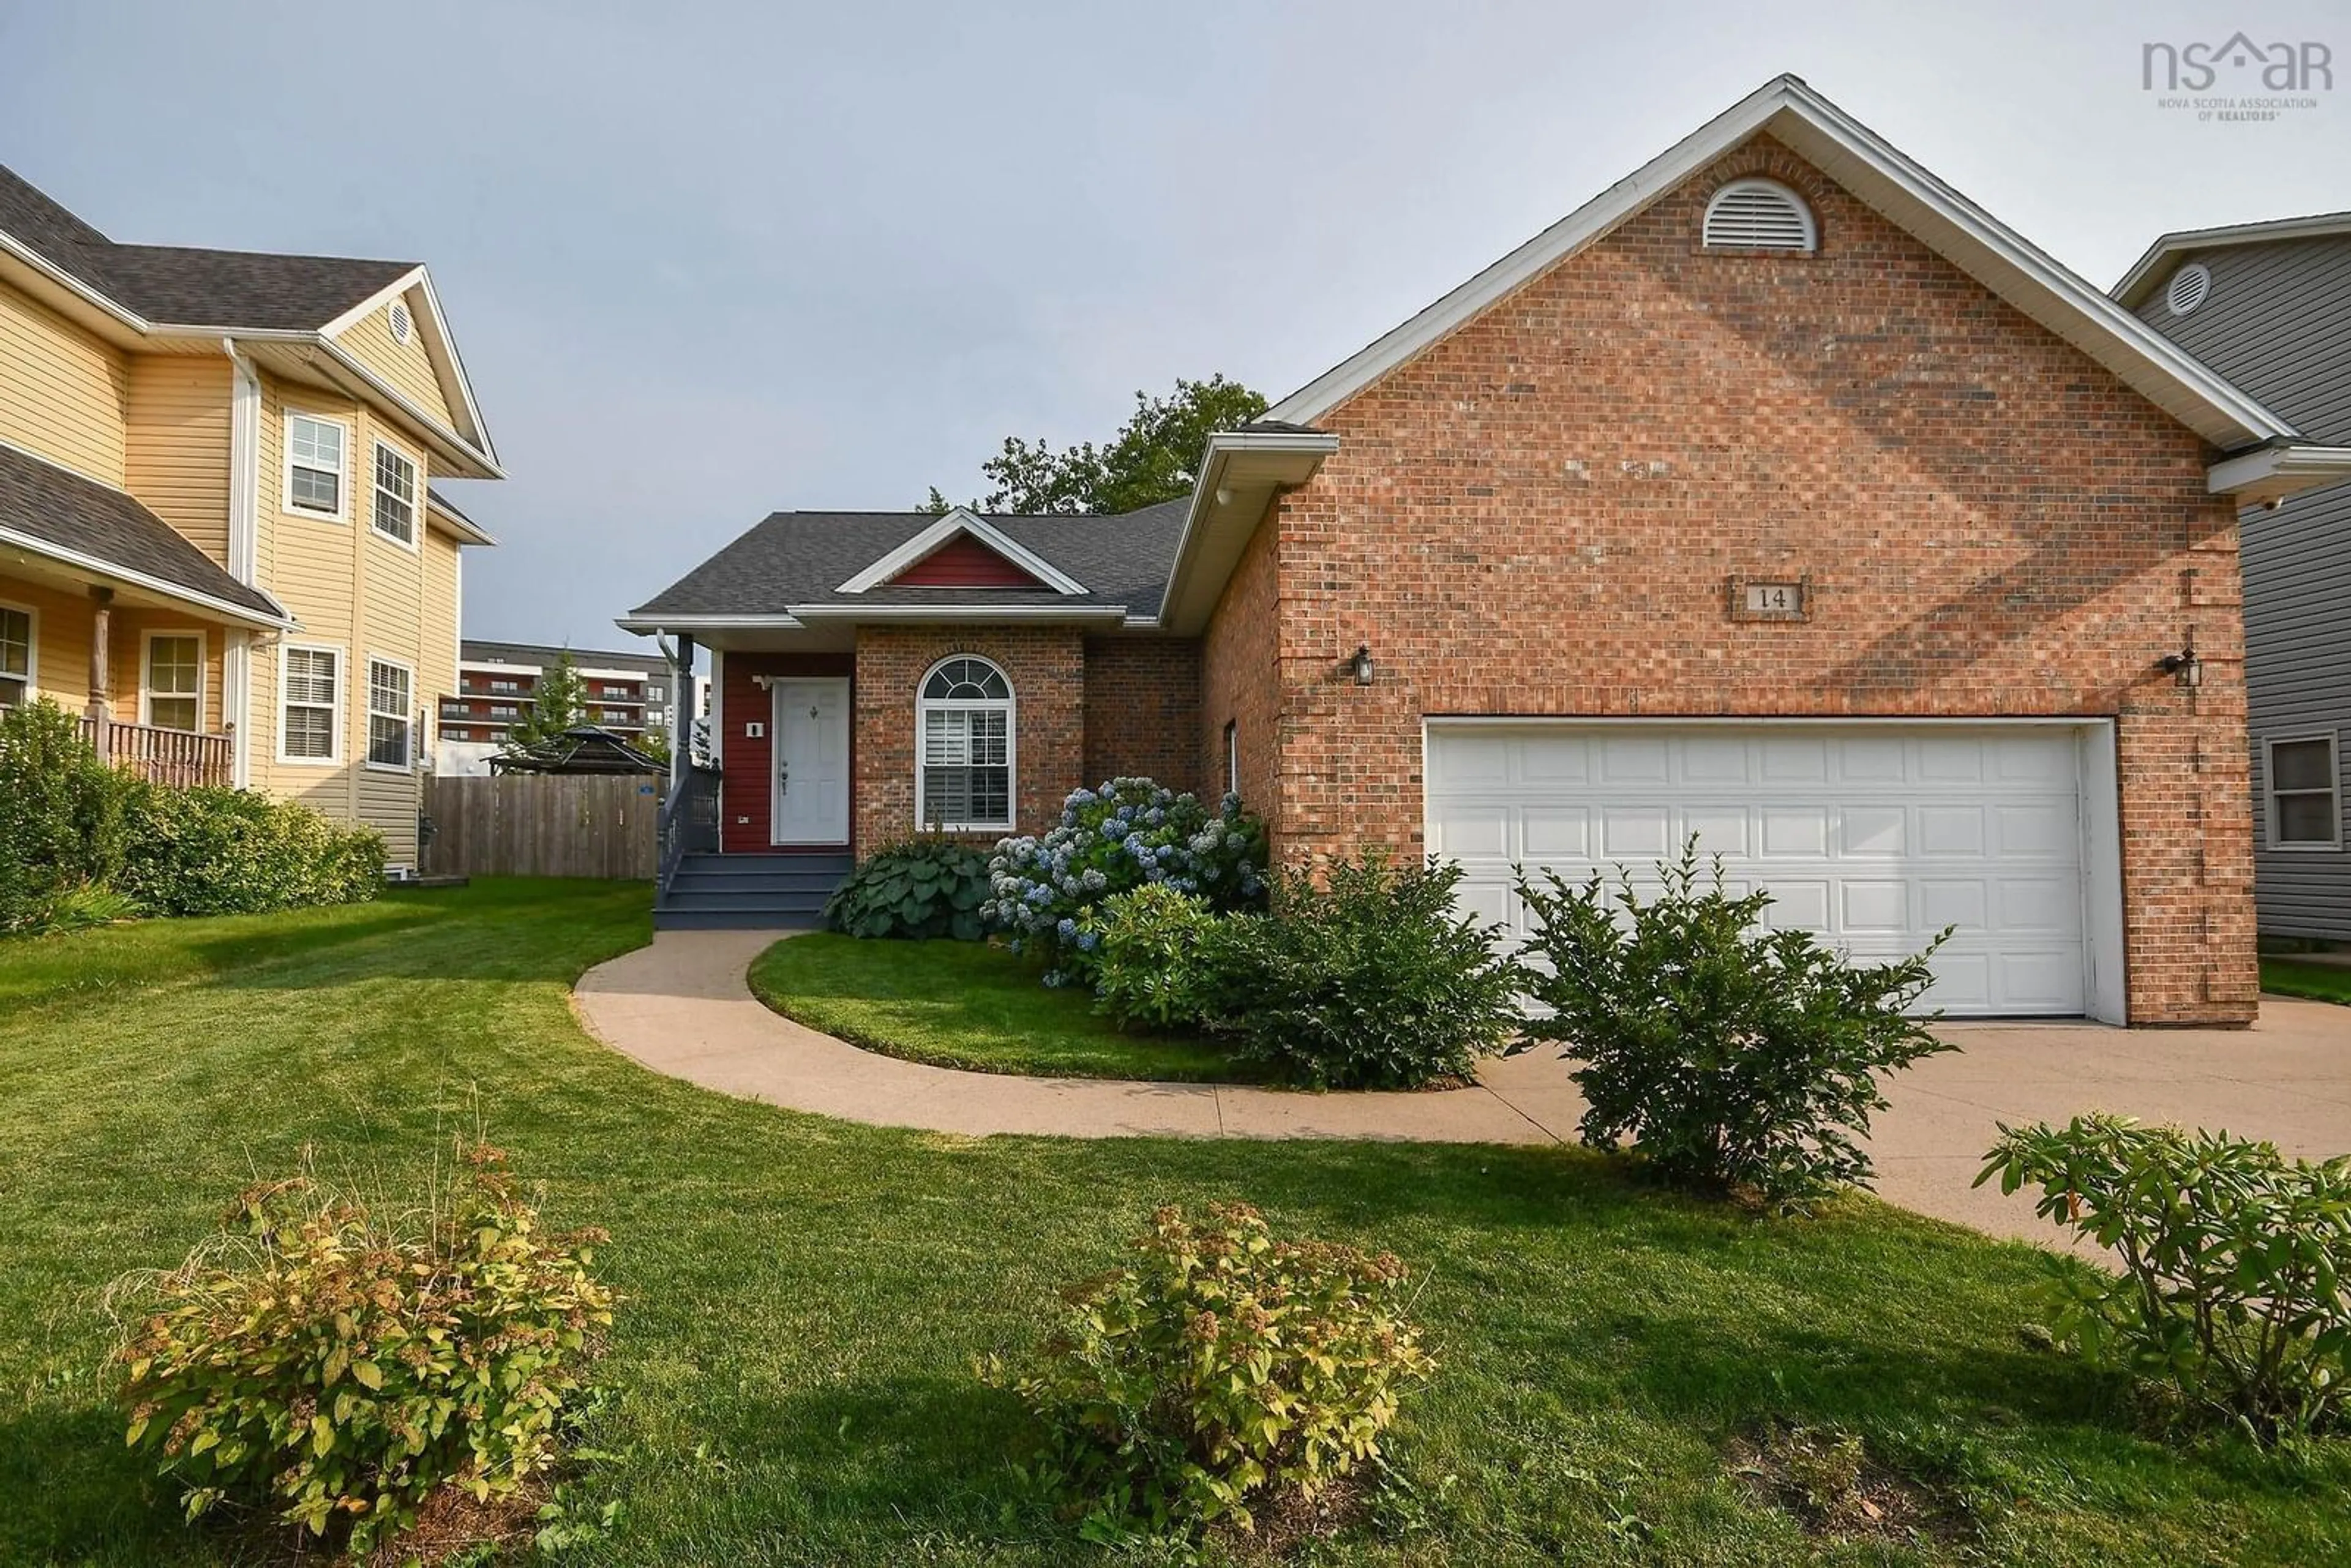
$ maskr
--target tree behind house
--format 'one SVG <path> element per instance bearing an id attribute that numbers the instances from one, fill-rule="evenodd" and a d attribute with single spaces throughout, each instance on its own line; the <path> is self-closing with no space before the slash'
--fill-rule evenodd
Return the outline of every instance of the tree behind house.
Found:
<path id="1" fill-rule="evenodd" d="M 551 666 L 543 668 L 534 686 L 528 709 L 509 727 L 505 748 L 512 752 L 552 740 L 586 723 L 584 688 L 573 659 L 567 648 Z"/>
<path id="2" fill-rule="evenodd" d="M 1135 411 L 1106 447 L 1082 443 L 1057 451 L 1045 442 L 1007 438 L 999 454 L 980 465 L 996 488 L 970 509 L 998 514 L 1117 514 L 1189 495 L 1210 434 L 1244 425 L 1266 412 L 1265 397 L 1218 374 L 1198 382 L 1178 379 L 1172 395 L 1157 399 L 1137 391 Z M 943 515 L 952 505 L 936 487 L 932 488 L 923 509 Z"/>

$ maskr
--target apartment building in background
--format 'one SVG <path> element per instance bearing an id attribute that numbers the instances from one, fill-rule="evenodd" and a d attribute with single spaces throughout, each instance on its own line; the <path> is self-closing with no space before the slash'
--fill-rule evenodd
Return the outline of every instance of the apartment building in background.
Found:
<path id="1" fill-rule="evenodd" d="M 507 743 L 513 727 L 531 714 L 537 685 L 568 650 L 558 646 L 468 639 L 461 646 L 456 682 L 439 700 L 440 741 L 434 755 L 435 771 L 447 776 L 487 775 L 489 761 Z M 663 659 L 637 653 L 568 649 L 581 684 L 585 722 L 635 741 L 654 730 L 673 739 L 701 713 L 696 701 L 679 703 L 670 665 Z"/>

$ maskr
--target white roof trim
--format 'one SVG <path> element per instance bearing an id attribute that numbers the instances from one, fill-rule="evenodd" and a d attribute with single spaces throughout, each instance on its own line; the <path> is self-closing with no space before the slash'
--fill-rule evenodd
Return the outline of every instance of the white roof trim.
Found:
<path id="1" fill-rule="evenodd" d="M 967 535 L 1015 564 L 1050 588 L 1065 596 L 1083 595 L 1088 591 L 1083 585 L 968 509 L 959 506 L 837 587 L 836 592 L 856 595 L 885 583 L 960 535 Z"/>
<path id="2" fill-rule="evenodd" d="M 423 276 L 423 268 L 420 266 L 413 268 L 319 329 L 323 335 L 330 337 L 340 334 L 393 298 L 403 293 Z"/>
<path id="3" fill-rule="evenodd" d="M 2168 275 L 2167 262 L 2186 253 L 2241 245 L 2351 235 L 2351 211 L 2167 233 L 2159 236 L 2113 287 L 2112 296 L 2126 308 L 2136 308 L 2152 292 L 2159 273 Z"/>
<path id="4" fill-rule="evenodd" d="M 711 630 L 799 630 L 804 623 L 790 613 L 697 613 L 688 614 L 631 615 L 615 618 L 615 626 L 637 634 Z"/>
<path id="5" fill-rule="evenodd" d="M 2294 434 L 2292 427 L 1792 76 L 1775 78 L 1607 191 L 1269 410 L 1267 419 L 1310 424 L 1544 271 L 1599 238 L 1687 178 L 1759 132 L 1770 131 L 1855 195 L 2095 359 L 2215 445 L 2228 450 Z"/>

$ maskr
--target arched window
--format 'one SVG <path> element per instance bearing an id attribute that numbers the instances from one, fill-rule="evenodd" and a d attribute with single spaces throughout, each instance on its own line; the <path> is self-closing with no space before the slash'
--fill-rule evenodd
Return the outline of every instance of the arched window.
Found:
<path id="1" fill-rule="evenodd" d="M 1731 181 L 1714 193 L 1705 212 L 1702 242 L 1708 248 L 1812 251 L 1817 249 L 1817 233 L 1811 210 L 1795 192 L 1773 181 L 1751 178 Z"/>
<path id="2" fill-rule="evenodd" d="M 933 665 L 921 685 L 917 708 L 916 809 L 918 827 L 952 831 L 1010 831 L 1013 825 L 1014 695 L 1008 679 L 997 665 L 977 656 L 956 655 Z"/>

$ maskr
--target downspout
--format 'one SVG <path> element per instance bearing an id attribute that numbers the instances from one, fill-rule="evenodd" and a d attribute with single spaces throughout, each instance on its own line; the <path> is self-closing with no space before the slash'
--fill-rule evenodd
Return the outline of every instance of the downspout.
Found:
<path id="1" fill-rule="evenodd" d="M 248 586 L 259 588 L 257 558 L 259 436 L 261 388 L 251 364 L 239 352 L 233 339 L 224 338 L 221 344 L 232 366 L 231 432 L 226 567 L 232 576 Z M 253 731 L 251 659 L 252 632 L 242 630 L 231 632 L 224 648 L 223 709 L 228 716 L 232 744 L 232 784 L 240 789 L 252 787 L 251 736 Z"/>

